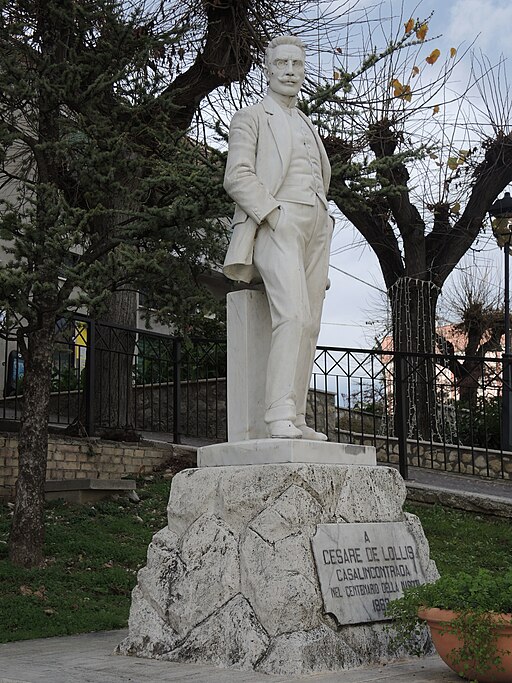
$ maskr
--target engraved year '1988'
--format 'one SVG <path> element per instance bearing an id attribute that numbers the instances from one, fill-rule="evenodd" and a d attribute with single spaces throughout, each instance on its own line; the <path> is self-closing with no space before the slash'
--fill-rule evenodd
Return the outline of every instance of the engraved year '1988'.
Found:
<path id="1" fill-rule="evenodd" d="M 389 598 L 381 598 L 379 599 L 374 599 L 372 602 L 373 610 L 376 612 L 385 612 L 387 606 L 390 601 Z"/>

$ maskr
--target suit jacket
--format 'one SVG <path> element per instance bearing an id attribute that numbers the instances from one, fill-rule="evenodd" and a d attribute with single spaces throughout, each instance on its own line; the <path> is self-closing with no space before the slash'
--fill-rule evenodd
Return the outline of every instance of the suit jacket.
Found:
<path id="1" fill-rule="evenodd" d="M 238 111 L 232 119 L 229 136 L 229 147 L 224 182 L 224 187 L 237 206 L 232 220 L 233 231 L 223 268 L 225 275 L 231 279 L 249 283 L 258 279 L 258 274 L 253 262 L 253 247 L 258 227 L 270 212 L 280 205 L 275 196 L 285 179 L 291 159 L 292 145 L 291 133 L 284 110 L 273 98 L 267 95 L 261 102 Z M 299 111 L 300 116 L 306 121 L 317 143 L 320 155 L 325 193 L 329 188 L 331 168 L 322 142 L 310 119 Z"/>

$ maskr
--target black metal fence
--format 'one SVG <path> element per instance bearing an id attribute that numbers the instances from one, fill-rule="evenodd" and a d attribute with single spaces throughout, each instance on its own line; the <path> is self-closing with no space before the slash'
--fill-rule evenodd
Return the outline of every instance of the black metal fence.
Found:
<path id="1" fill-rule="evenodd" d="M 318 347 L 315 361 L 309 405 L 309 419 L 332 440 L 376 446 L 380 461 L 398 464 L 405 477 L 409 465 L 487 476 L 512 478 L 511 446 L 503 438 L 510 423 L 510 384 L 503 381 L 502 357 L 489 358 L 395 353 L 391 351 Z M 146 330 L 100 323 L 84 318 L 58 321 L 53 368 L 50 423 L 86 434 L 122 432 L 168 432 L 178 444 L 185 437 L 222 441 L 227 439 L 226 400 L 226 344 L 223 340 L 183 339 Z M 19 421 L 22 407 L 24 367 L 15 334 L 4 331 L 0 336 L 0 349 L 3 355 L 3 396 L 0 403 L 0 417 L 5 421 Z"/>
<path id="2" fill-rule="evenodd" d="M 313 373 L 313 389 L 311 412 L 316 421 L 317 428 L 326 430 L 331 440 L 365 444 L 376 446 L 380 461 L 399 464 L 402 475 L 407 476 L 408 465 L 483 476 L 512 478 L 512 456 L 509 445 L 503 437 L 511 420 L 508 397 L 511 391 L 510 382 L 503 382 L 503 362 L 501 357 L 483 357 L 447 356 L 435 354 L 405 354 L 386 351 L 318 347 Z"/>
<path id="3" fill-rule="evenodd" d="M 50 403 L 50 425 L 67 427 L 71 432 L 92 435 L 98 433 L 115 435 L 119 432 L 170 432 L 177 444 L 185 436 L 224 441 L 227 437 L 226 418 L 226 344 L 225 340 L 183 339 L 147 330 L 101 323 L 81 317 L 58 322 L 52 374 L 52 391 Z M 0 403 L 0 417 L 4 422 L 19 421 L 22 412 L 24 365 L 15 332 L 4 331 L 0 333 L 0 348 L 3 358 L 3 396 Z"/>

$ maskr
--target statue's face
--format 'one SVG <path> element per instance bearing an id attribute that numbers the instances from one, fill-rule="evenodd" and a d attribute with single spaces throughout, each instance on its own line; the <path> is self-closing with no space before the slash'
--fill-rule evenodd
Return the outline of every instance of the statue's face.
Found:
<path id="1" fill-rule="evenodd" d="M 289 97 L 293 97 L 297 95 L 304 81 L 305 76 L 303 51 L 298 46 L 292 45 L 278 45 L 270 51 L 270 58 L 267 70 L 267 75 L 269 82 L 269 88 L 274 92 L 281 95 Z"/>

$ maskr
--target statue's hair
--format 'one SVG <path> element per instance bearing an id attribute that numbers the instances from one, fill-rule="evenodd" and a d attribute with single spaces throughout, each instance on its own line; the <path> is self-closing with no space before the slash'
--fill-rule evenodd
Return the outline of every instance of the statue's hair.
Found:
<path id="1" fill-rule="evenodd" d="M 270 63 L 270 55 L 273 49 L 280 45 L 293 45 L 300 48 L 305 56 L 305 46 L 301 39 L 295 36 L 289 35 L 281 35 L 274 38 L 269 42 L 265 51 L 265 66 L 268 70 Z"/>

